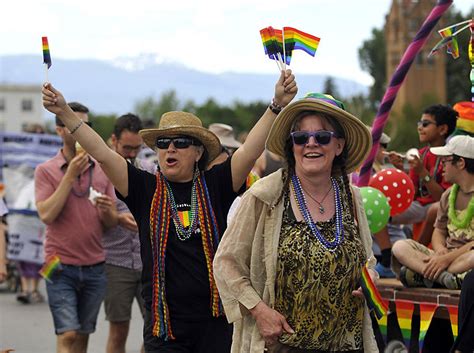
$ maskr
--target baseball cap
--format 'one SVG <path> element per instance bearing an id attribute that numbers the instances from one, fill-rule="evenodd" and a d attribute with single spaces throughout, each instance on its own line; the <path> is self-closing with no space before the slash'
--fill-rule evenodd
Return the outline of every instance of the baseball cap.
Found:
<path id="1" fill-rule="evenodd" d="M 466 135 L 458 135 L 453 137 L 449 140 L 445 146 L 439 147 L 433 147 L 429 150 L 434 154 L 440 156 L 444 156 L 455 155 L 466 158 L 474 159 L 474 138 Z"/>

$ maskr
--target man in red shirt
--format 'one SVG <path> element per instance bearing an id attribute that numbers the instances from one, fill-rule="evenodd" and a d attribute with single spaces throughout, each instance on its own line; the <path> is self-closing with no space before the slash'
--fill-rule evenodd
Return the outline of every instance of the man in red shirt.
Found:
<path id="1" fill-rule="evenodd" d="M 73 135 L 74 131 L 69 131 L 60 120 L 56 118 L 56 131 L 63 141 L 63 146 L 56 156 L 37 167 L 35 171 L 35 189 L 37 210 L 42 221 L 46 224 L 45 255 L 46 263 L 57 256 L 61 264 L 51 275 L 46 284 L 49 306 L 52 313 L 57 339 L 57 353 L 82 352 L 86 352 L 89 334 L 94 332 L 99 309 L 105 293 L 106 279 L 104 269 L 105 254 L 102 245 L 103 229 L 113 226 L 117 223 L 117 215 L 115 209 L 115 195 L 113 187 L 98 164 L 84 152 L 79 152 Z M 78 103 L 69 103 L 70 107 L 84 123 L 88 123 L 88 108 Z"/>

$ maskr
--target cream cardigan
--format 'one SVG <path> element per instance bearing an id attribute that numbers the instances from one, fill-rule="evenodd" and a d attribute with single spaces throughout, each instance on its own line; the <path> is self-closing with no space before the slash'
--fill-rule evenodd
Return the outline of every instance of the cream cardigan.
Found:
<path id="1" fill-rule="evenodd" d="M 228 321 L 234 324 L 232 348 L 231 353 L 263 353 L 265 348 L 265 343 L 249 310 L 254 307 L 262 300 L 272 308 L 275 304 L 275 283 L 279 238 L 283 213 L 283 201 L 275 205 L 283 187 L 282 176 L 282 168 L 280 170 L 256 182 L 244 195 L 236 212 L 219 245 L 214 261 L 214 274 Z M 376 262 L 372 250 L 372 240 L 359 191 L 357 187 L 352 187 L 356 209 L 359 229 L 365 251 L 368 256 L 369 268 L 373 268 Z M 364 304 L 363 335 L 363 348 L 366 353 L 378 352 L 367 307 Z"/>

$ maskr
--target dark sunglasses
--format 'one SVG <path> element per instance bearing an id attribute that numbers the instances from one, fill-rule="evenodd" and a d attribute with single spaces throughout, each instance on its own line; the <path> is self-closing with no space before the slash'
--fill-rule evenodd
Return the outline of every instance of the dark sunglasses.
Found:
<path id="1" fill-rule="evenodd" d="M 94 126 L 93 125 L 93 123 L 89 121 L 84 121 L 84 123 L 90 127 Z M 65 127 L 66 126 L 62 123 L 59 124 L 58 122 L 57 126 L 61 127 Z"/>
<path id="2" fill-rule="evenodd" d="M 318 145 L 326 145 L 330 143 L 332 137 L 336 137 L 336 133 L 332 131 L 321 130 L 319 131 L 315 131 L 311 132 L 305 131 L 299 131 L 291 132 L 291 136 L 294 144 L 299 145 L 304 145 L 308 143 L 310 137 L 313 136 Z"/>
<path id="3" fill-rule="evenodd" d="M 388 148 L 388 144 L 386 143 L 380 143 L 380 146 L 384 148 L 385 149 L 387 149 Z"/>
<path id="4" fill-rule="evenodd" d="M 436 123 L 428 120 L 421 120 L 417 122 L 417 126 L 420 127 L 426 128 L 427 127 L 432 124 L 437 125 Z"/>
<path id="5" fill-rule="evenodd" d="M 178 149 L 183 149 L 187 148 L 192 145 L 196 146 L 200 146 L 201 145 L 200 141 L 190 137 L 176 137 L 174 138 L 158 138 L 156 141 L 156 147 L 159 149 L 166 149 L 171 145 L 169 144 L 173 143 L 174 147 Z"/>

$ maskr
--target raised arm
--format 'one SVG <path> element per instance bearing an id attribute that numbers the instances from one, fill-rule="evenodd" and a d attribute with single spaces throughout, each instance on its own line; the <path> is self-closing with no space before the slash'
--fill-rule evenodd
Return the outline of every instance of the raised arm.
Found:
<path id="1" fill-rule="evenodd" d="M 45 83 L 42 90 L 43 96 L 43 104 L 46 109 L 56 115 L 72 133 L 76 141 L 78 141 L 85 151 L 100 163 L 102 168 L 116 189 L 125 197 L 128 195 L 128 174 L 127 163 L 124 158 L 109 148 L 100 136 L 91 128 L 82 122 L 67 104 L 62 94 L 49 83 Z"/>
<path id="2" fill-rule="evenodd" d="M 277 115 L 271 110 L 268 107 L 263 115 L 249 133 L 247 138 L 244 144 L 236 150 L 232 157 L 231 164 L 233 183 L 233 189 L 237 192 L 246 179 L 257 159 L 261 155 L 264 150 L 265 142 L 271 127 Z M 292 75 L 291 70 L 281 71 L 281 74 L 275 86 L 274 104 L 284 108 L 296 95 L 298 90 L 294 75 Z"/>

